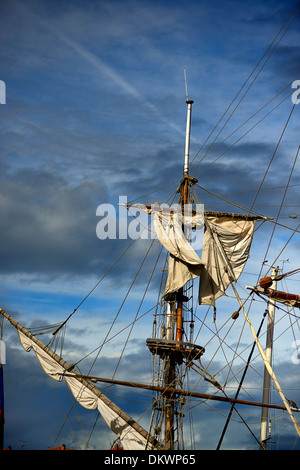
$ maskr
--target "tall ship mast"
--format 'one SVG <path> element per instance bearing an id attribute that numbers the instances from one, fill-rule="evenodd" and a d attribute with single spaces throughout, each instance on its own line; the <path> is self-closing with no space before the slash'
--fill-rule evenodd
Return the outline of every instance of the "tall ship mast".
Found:
<path id="1" fill-rule="evenodd" d="M 300 437 L 300 430 L 295 414 L 299 411 L 297 405 L 286 398 L 272 366 L 272 351 L 275 301 L 291 307 L 300 308 L 300 296 L 277 290 L 278 269 L 274 269 L 270 277 L 265 277 L 256 285 L 247 287 L 252 296 L 266 299 L 269 305 L 267 349 L 263 347 L 236 287 L 237 282 L 248 260 L 256 223 L 270 222 L 269 218 L 249 210 L 242 214 L 236 213 L 205 211 L 195 191 L 199 181 L 190 174 L 189 152 L 191 128 L 192 100 L 187 99 L 187 118 L 183 175 L 176 193 L 177 202 L 167 207 L 162 205 L 126 204 L 127 211 L 135 207 L 152 217 L 155 234 L 166 257 L 162 274 L 158 300 L 153 318 L 152 335 L 145 340 L 153 361 L 153 382 L 144 383 L 107 377 L 100 377 L 82 373 L 75 364 L 66 361 L 50 347 L 69 319 L 54 326 L 51 332 L 53 339 L 46 345 L 2 308 L 0 312 L 17 330 L 21 344 L 27 352 L 33 350 L 43 370 L 53 379 L 59 382 L 65 381 L 77 402 L 90 411 L 97 410 L 115 437 L 114 446 L 127 450 L 162 450 L 167 451 L 184 448 L 185 417 L 187 401 L 193 399 L 224 403 L 231 407 L 218 445 L 220 449 L 232 412 L 240 414 L 236 407 L 246 406 L 262 409 L 260 438 L 251 433 L 257 442 L 257 448 L 265 449 L 268 438 L 268 414 L 270 410 L 279 410 L 287 415 L 293 425 L 295 434 Z M 254 349 L 258 351 L 265 370 L 262 401 L 240 398 L 239 394 L 245 375 L 244 373 L 234 396 L 202 362 L 207 353 L 205 345 L 201 345 L 201 335 L 195 335 L 195 304 L 209 307 L 213 312 L 213 323 L 216 319 L 216 300 L 225 295 L 228 288 L 232 289 L 238 306 L 236 311 L 230 315 L 231 322 L 235 322 L 241 313 L 253 336 L 253 344 L 248 361 L 244 369 L 246 374 Z M 143 426 L 123 410 L 100 389 L 105 384 L 153 392 L 149 426 Z M 192 372 L 214 390 L 208 393 L 198 389 L 198 382 L 189 377 Z M 271 380 L 281 399 L 281 403 L 271 403 L 270 398 L 270 386 Z M 192 247 L 195 229 L 201 233 L 201 250 Z"/>

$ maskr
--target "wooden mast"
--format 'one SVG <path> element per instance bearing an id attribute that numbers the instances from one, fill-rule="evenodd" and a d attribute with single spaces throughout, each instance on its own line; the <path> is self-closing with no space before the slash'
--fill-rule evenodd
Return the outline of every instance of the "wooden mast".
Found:
<path id="1" fill-rule="evenodd" d="M 190 140 L 191 118 L 191 114 L 193 101 L 187 99 L 187 119 L 186 128 L 185 151 L 183 178 L 183 183 L 181 187 L 181 198 L 182 210 L 183 212 L 187 203 L 188 205 L 189 183 L 189 152 Z M 174 447 L 174 429 L 175 407 L 176 394 L 174 392 L 166 393 L 165 406 L 165 448 L 171 451 Z M 179 351 L 174 352 L 170 350 L 166 358 L 164 377 L 164 387 L 175 387 L 176 375 L 176 365 L 178 362 L 178 357 Z M 175 337 L 178 342 L 182 342 L 183 324 L 183 300 L 183 288 L 178 290 L 177 297 L 176 322 L 176 332 Z"/>

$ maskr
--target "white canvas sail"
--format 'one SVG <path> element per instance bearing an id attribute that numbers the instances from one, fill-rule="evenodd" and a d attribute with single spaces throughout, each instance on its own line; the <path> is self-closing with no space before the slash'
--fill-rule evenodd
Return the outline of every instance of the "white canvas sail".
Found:
<path id="1" fill-rule="evenodd" d="M 123 446 L 124 450 L 145 450 L 146 446 L 149 449 L 153 447 L 151 445 L 147 446 L 147 440 L 138 433 L 123 419 L 119 416 L 90 390 L 79 382 L 75 377 L 67 376 L 66 375 L 65 380 L 71 390 L 73 395 L 80 405 L 87 409 L 93 410 L 97 409 L 106 423 L 113 432 L 118 435 Z"/>
<path id="2" fill-rule="evenodd" d="M 230 282 L 228 274 L 234 282 L 237 280 L 242 272 L 249 255 L 254 230 L 255 222 L 254 218 L 247 219 L 245 216 L 224 217 L 210 216 L 205 216 L 205 223 L 206 228 L 202 252 L 202 260 L 205 265 L 201 275 L 199 294 L 199 304 L 215 305 L 215 300 L 224 294 Z"/>
<path id="3" fill-rule="evenodd" d="M 203 263 L 186 238 L 182 229 L 182 217 L 180 213 L 176 212 L 172 214 L 166 214 L 163 212 L 154 212 L 154 227 L 158 238 L 161 244 L 167 249 L 170 254 L 168 268 L 168 276 L 164 293 L 164 297 L 171 293 L 176 291 L 185 285 L 188 281 L 196 278 L 200 275 Z"/>
<path id="4" fill-rule="evenodd" d="M 57 381 L 63 381 L 63 374 L 66 370 L 53 359 L 40 347 L 36 344 L 29 338 L 19 330 L 18 331 L 20 342 L 25 351 L 28 352 L 33 349 L 39 362 L 45 373 Z"/>
<path id="5" fill-rule="evenodd" d="M 68 371 L 45 351 L 39 344 L 31 339 L 18 329 L 19 338 L 23 347 L 27 352 L 33 349 L 40 364 L 46 374 L 55 380 L 60 381 L 65 380 L 71 391 L 74 397 L 80 405 L 87 409 L 93 410 L 98 409 L 105 422 L 114 433 L 118 435 L 123 446 L 124 450 L 139 450 L 152 449 L 152 446 L 145 437 L 132 426 L 133 421 L 129 416 L 126 421 L 118 411 L 118 407 L 111 402 L 107 397 L 103 401 L 104 395 L 95 387 L 87 382 L 87 386 L 79 380 L 75 373 Z M 110 402 L 112 406 L 108 406 L 106 402 Z M 145 435 L 147 433 L 143 430 Z M 137 427 L 142 429 L 140 426 Z"/>
<path id="6" fill-rule="evenodd" d="M 186 209 L 182 214 L 182 206 L 174 204 L 170 207 L 166 205 L 155 205 L 148 206 L 141 204 L 124 204 L 128 207 L 134 207 L 147 213 L 152 215 L 153 224 L 151 228 L 153 228 L 156 236 L 160 242 L 170 254 L 168 268 L 168 276 L 163 296 L 165 297 L 169 294 L 175 292 L 186 284 L 190 280 L 197 278 L 200 275 L 203 263 L 187 239 L 182 228 L 183 226 L 188 230 L 203 228 L 204 219 L 203 210 L 195 211 L 190 210 L 190 206 L 187 205 Z"/>
<path id="7" fill-rule="evenodd" d="M 200 276 L 199 297 L 199 304 L 215 305 L 216 299 L 223 295 L 230 283 L 228 275 L 234 282 L 238 279 L 248 259 L 256 220 L 261 217 L 235 214 L 231 214 L 189 210 L 182 213 L 181 207 L 174 205 L 174 209 L 158 205 L 146 206 L 142 204 L 126 204 L 127 207 L 135 207 L 152 215 L 155 233 L 160 242 L 169 251 L 168 277 L 163 295 L 164 297 L 184 286 L 187 282 Z M 205 232 L 203 242 L 201 260 L 186 238 L 182 228 L 183 226 L 193 230 L 201 229 L 205 225 Z"/>

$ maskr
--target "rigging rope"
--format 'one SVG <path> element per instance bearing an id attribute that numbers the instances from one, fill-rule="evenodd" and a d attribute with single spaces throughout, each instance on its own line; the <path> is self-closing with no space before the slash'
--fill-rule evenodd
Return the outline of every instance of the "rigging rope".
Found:
<path id="1" fill-rule="evenodd" d="M 130 247 L 133 244 L 134 240 L 130 245 L 125 251 L 116 261 L 107 272 L 97 283 L 94 287 L 82 301 L 78 306 L 72 313 L 65 321 L 61 326 L 62 326 L 66 323 L 82 304 L 89 296 L 106 276 L 109 273 L 113 266 L 114 266 Z M 224 125 L 219 133 L 216 138 L 218 137 L 233 114 L 240 103 L 252 85 L 255 79 L 257 78 L 258 74 L 257 75 L 238 104 Z M 269 59 L 273 53 L 279 42 L 278 43 L 275 47 L 270 55 L 267 60 L 269 60 Z M 242 88 L 243 90 L 243 88 L 249 79 L 251 75 L 253 74 L 251 74 L 245 83 Z M 128 341 L 130 335 L 132 330 L 133 329 L 131 328 L 127 341 Z M 132 321 L 132 328 L 133 326 L 134 324 L 136 319 L 136 317 L 133 323 Z M 226 114 L 227 110 L 226 111 L 224 115 L 223 115 L 221 119 L 222 119 L 225 114 Z M 126 346 L 125 344 L 123 351 L 123 353 Z M 259 72 L 259 74 L 262 69 L 264 67 L 262 67 Z M 257 63 L 257 65 L 254 70 L 255 70 L 258 65 Z M 285 34 L 287 30 L 283 33 Z M 232 106 L 230 104 L 230 106 L 228 109 Z M 116 372 L 115 370 L 114 374 L 114 376 Z M 170 185 L 166 185 L 165 187 L 168 186 Z M 282 36 L 280 40 L 281 40 L 283 36 Z M 141 303 L 144 301 L 142 299 L 142 301 Z M 137 314 L 138 314 L 139 310 L 138 310 Z M 267 62 L 266 60 L 265 64 Z M 239 91 L 238 95 L 240 93 Z M 220 119 L 219 123 L 221 121 Z M 205 156 L 203 158 L 205 158 L 206 154 Z M 202 161 L 204 159 L 200 160 Z M 195 165 L 196 166 L 199 164 Z M 172 184 L 174 183 L 169 183 Z M 152 193 L 147 193 L 150 194 Z M 278 216 L 277 219 L 278 221 Z M 275 230 L 275 225 L 274 228 Z M 219 156 L 218 158 L 220 158 Z M 202 189 L 204 189 L 203 187 Z M 153 192 L 155 192 L 154 190 Z M 139 305 L 141 306 L 141 304 Z M 140 307 L 138 308 L 140 309 Z M 137 317 L 137 315 L 135 316 Z M 299 149 L 298 150 L 299 152 Z M 252 206 L 253 208 L 253 205 Z M 148 289 L 148 286 L 147 287 Z"/>
<path id="2" fill-rule="evenodd" d="M 288 245 L 295 234 L 297 232 L 299 233 L 298 229 L 300 226 L 300 222 L 294 230 L 290 237 L 285 244 L 275 259 L 272 264 L 272 266 L 275 266 L 276 263 L 279 258 L 284 250 L 285 250 L 286 246 Z M 261 275 L 262 269 L 261 269 L 259 277 L 260 279 Z"/>
<path id="3" fill-rule="evenodd" d="M 254 68 L 243 85 L 221 117 L 204 143 L 192 161 L 194 161 L 196 157 L 200 152 L 210 137 L 216 129 L 227 113 L 243 89 L 255 71 L 275 42 L 277 38 L 280 34 L 286 25 L 288 25 L 286 29 L 281 36 L 271 52 L 254 78 L 238 103 L 225 123 L 213 141 L 209 148 L 209 150 L 220 134 L 236 110 L 248 92 L 251 87 L 266 64 L 276 49 L 288 30 L 291 26 L 298 15 L 300 11 L 299 3 L 298 3 L 271 43 L 266 50 L 259 61 Z M 207 152 L 198 163 L 194 167 L 199 165 L 207 155 Z M 295 13 L 294 17 L 291 21 L 289 25 L 287 24 Z"/>
<path id="4" fill-rule="evenodd" d="M 69 316 L 65 319 L 53 333 L 53 335 L 57 334 L 57 333 L 61 327 L 62 328 L 77 311 L 87 299 L 94 291 L 109 273 L 119 261 L 125 254 L 134 243 L 136 240 L 134 239 L 130 244 L 122 253 L 110 267 L 106 272 L 98 281 L 94 286 L 82 300 Z"/>
<path id="5" fill-rule="evenodd" d="M 214 139 L 209 149 L 199 162 L 193 165 L 192 164 L 195 159 L 202 149 L 210 137 L 231 107 L 236 99 L 243 89 L 258 66 L 281 32 L 285 26 L 289 21 L 294 13 L 299 7 L 298 5 L 292 12 L 265 52 L 259 61 L 256 65 L 253 70 L 236 95 L 229 106 L 224 113 L 204 143 L 196 154 L 191 162 L 190 169 L 196 168 L 203 160 L 207 156 L 220 145 L 237 131 L 269 104 L 284 91 L 291 86 L 292 81 L 265 104 L 242 124 L 234 131 L 230 134 L 220 143 L 213 149 L 211 151 L 211 147 L 215 141 L 218 136 Z M 252 85 L 256 79 L 258 75 L 273 53 L 282 39 L 299 13 L 298 11 L 290 24 L 284 32 L 278 42 L 260 70 L 257 75 L 252 82 L 240 101 L 235 109 L 232 114 L 233 114 L 240 103 L 249 90 Z M 161 190 L 166 188 L 173 184 L 177 184 L 181 180 L 177 180 L 170 183 L 159 188 L 149 192 L 130 201 L 130 203 Z M 293 91 L 271 110 L 271 112 L 273 111 L 288 98 L 293 94 Z M 262 121 L 260 120 L 254 127 Z M 269 115 L 269 112 L 263 119 Z M 225 124 L 222 129 L 224 128 L 226 124 Z M 229 118 L 226 123 L 228 122 Z M 252 130 L 253 128 L 249 129 Z"/>
<path id="6" fill-rule="evenodd" d="M 88 293 L 81 301 L 68 317 L 61 323 L 59 325 L 55 330 L 52 335 L 56 335 L 57 333 L 69 320 L 77 311 L 88 298 L 111 271 L 115 266 L 131 247 L 137 239 L 133 239 L 131 243 L 129 245 L 121 254 L 109 268 L 104 274 L 97 282 L 94 286 Z M 168 198 L 167 203 L 172 197 L 172 204 L 176 196 L 176 192 L 175 192 Z M 144 226 L 141 232 L 142 232 L 147 229 L 148 229 L 149 224 L 148 222 L 148 226 Z M 173 182 L 169 184 L 164 187 L 170 186 L 170 185 L 176 183 L 174 182 Z"/>
<path id="7" fill-rule="evenodd" d="M 246 366 L 244 369 L 244 371 L 240 381 L 234 398 L 237 399 L 239 395 L 244 380 L 250 363 L 253 355 L 256 344 L 256 342 L 254 341 L 247 361 Z M 233 410 L 235 409 L 234 404 L 232 404 L 232 405 L 222 432 L 217 446 L 216 450 L 220 450 L 225 434 L 231 418 Z M 265 311 L 256 335 L 259 337 L 262 326 L 263 326 L 264 320 L 267 314 L 267 311 Z"/>
<path id="8" fill-rule="evenodd" d="M 269 111 L 251 127 L 243 134 L 232 144 L 228 148 L 205 167 L 200 173 L 196 173 L 197 177 L 198 177 L 203 173 L 220 158 L 232 148 L 248 134 L 265 119 L 280 106 L 289 98 L 293 95 L 294 91 L 292 91 L 286 96 Z M 248 122 L 263 110 L 269 104 L 284 91 L 291 86 L 292 82 L 290 82 L 287 87 L 283 88 L 280 92 L 271 99 L 257 111 L 221 141 L 213 148 L 205 154 L 205 157 L 209 156 L 213 152 L 231 137 Z M 199 165 L 203 161 L 204 157 L 196 166 L 195 164 L 193 168 Z"/>
<path id="9" fill-rule="evenodd" d="M 295 419 L 290 406 L 283 393 L 280 386 L 276 376 L 270 364 L 267 359 L 263 349 L 257 337 L 252 325 L 246 312 L 244 308 L 240 298 L 232 281 L 231 285 L 234 291 L 238 301 L 240 304 L 246 320 L 249 326 L 254 338 L 267 370 L 273 381 L 290 417 L 293 423 L 297 433 L 300 437 L 300 427 Z"/>
<path id="10" fill-rule="evenodd" d="M 299 144 L 296 154 L 292 167 L 284 193 L 279 210 L 277 216 L 276 223 L 277 223 L 286 195 L 289 185 L 298 157 L 300 149 L 300 145 Z M 276 227 L 276 225 L 274 225 L 273 230 L 271 236 L 269 240 L 268 246 L 265 254 L 265 258 L 263 259 L 266 259 L 271 243 Z M 292 114 L 295 108 L 295 104 L 294 104 L 287 122 L 285 127 L 280 138 L 280 140 L 276 149 L 277 151 L 280 142 L 282 138 L 284 132 L 286 128 Z"/>
<path id="11" fill-rule="evenodd" d="M 217 157 L 204 168 L 201 172 L 201 173 L 196 174 L 198 178 L 202 173 L 203 173 L 211 166 L 220 158 L 226 153 L 230 150 L 240 141 L 248 134 L 265 119 L 276 109 L 290 97 L 293 93 L 292 91 L 288 96 L 287 96 L 279 103 L 267 113 L 251 127 L 243 134 L 232 144 L 226 149 Z"/>
<path id="12" fill-rule="evenodd" d="M 138 317 L 139 312 L 143 303 L 150 284 L 158 263 L 163 247 L 161 247 L 152 271 L 146 287 L 140 303 L 138 308 L 130 330 L 128 334 L 127 338 L 117 364 L 114 372 L 112 377 L 113 379 L 115 375 L 119 366 L 121 360 L 130 337 L 134 326 Z M 149 252 L 153 245 L 154 241 L 153 240 L 149 248 Z"/>
<path id="13" fill-rule="evenodd" d="M 239 204 L 229 200 L 205 188 L 197 183 L 196 182 L 196 186 L 208 193 L 227 203 L 232 205 L 238 208 L 254 215 L 260 218 L 267 220 L 271 220 L 271 219 L 260 214 L 254 211 Z"/>
<path id="14" fill-rule="evenodd" d="M 248 209 L 242 206 L 216 194 L 197 184 L 198 187 L 203 190 L 228 203 L 254 214 L 259 215 L 252 210 L 254 206 L 267 175 L 277 152 L 282 139 L 295 108 L 295 103 L 291 110 L 283 129 L 278 142 L 269 163 L 262 180 L 258 189 L 255 196 L 250 209 Z M 268 219 L 270 222 L 274 223 L 273 231 L 265 257 L 266 258 L 276 226 L 279 225 L 294 231 L 298 231 L 298 227 L 294 229 L 278 222 L 278 220 L 281 210 L 292 175 L 298 156 L 300 147 L 299 145 L 297 152 L 293 165 L 289 178 L 288 182 L 285 188 L 285 191 L 283 199 L 281 203 L 280 209 L 278 214 L 276 220 Z"/>
<path id="15" fill-rule="evenodd" d="M 90 372 L 91 371 L 96 361 L 100 354 L 104 344 L 107 342 L 107 339 L 119 315 L 121 311 L 136 280 L 140 272 L 142 267 L 145 262 L 148 255 L 153 245 L 153 240 L 149 247 L 147 252 L 144 257 L 141 264 L 140 265 L 128 290 L 114 319 L 110 326 L 110 327 L 101 346 L 100 347 L 96 356 L 90 368 Z"/>

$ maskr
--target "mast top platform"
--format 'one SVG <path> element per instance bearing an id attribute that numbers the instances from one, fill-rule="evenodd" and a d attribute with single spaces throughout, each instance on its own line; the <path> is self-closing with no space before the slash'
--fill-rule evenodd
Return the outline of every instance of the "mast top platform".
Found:
<path id="1" fill-rule="evenodd" d="M 205 348 L 201 346 L 186 342 L 175 340 L 164 339 L 154 338 L 147 338 L 146 342 L 149 349 L 152 354 L 156 354 L 162 357 L 173 355 L 173 357 L 178 364 L 182 363 L 183 358 L 189 361 L 195 360 L 200 358 L 205 352 Z"/>

